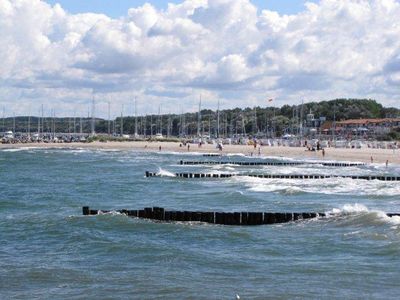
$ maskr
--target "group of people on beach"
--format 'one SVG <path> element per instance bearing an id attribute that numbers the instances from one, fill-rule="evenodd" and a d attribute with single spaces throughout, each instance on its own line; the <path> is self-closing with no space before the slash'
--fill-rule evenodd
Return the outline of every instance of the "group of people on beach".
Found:
<path id="1" fill-rule="evenodd" d="M 325 148 L 321 146 L 319 142 L 316 143 L 315 147 L 307 144 L 306 140 L 303 146 L 307 148 L 306 151 L 321 151 L 322 157 L 325 157 L 326 153 Z M 248 153 L 251 157 L 252 156 L 256 153 L 260 156 L 262 151 L 261 147 L 262 147 L 261 143 L 258 143 L 255 139 L 252 144 L 254 151 Z M 184 142 L 179 144 L 179 148 L 186 147 L 189 152 L 191 147 L 190 143 L 186 142 Z M 220 151 L 224 150 L 223 149 L 223 145 L 221 142 L 217 143 L 216 148 Z M 374 163 L 374 158 L 371 154 L 370 159 L 370 164 Z M 158 147 L 158 151 L 162 151 L 162 147 L 160 144 Z M 386 160 L 385 164 L 387 168 L 389 164 L 389 160 Z M 203 144 L 201 141 L 198 145 L 199 148 L 201 148 Z M 148 147 L 146 144 L 144 147 L 146 150 Z"/>

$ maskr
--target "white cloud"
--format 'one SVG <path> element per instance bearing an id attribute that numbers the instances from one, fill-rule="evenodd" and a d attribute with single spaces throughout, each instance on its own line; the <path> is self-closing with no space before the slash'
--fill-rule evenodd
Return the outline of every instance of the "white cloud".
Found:
<path id="1" fill-rule="evenodd" d="M 266 97 L 275 96 L 278 104 L 298 103 L 300 99 L 328 99 L 336 97 L 362 97 L 375 98 L 386 104 L 399 106 L 400 90 L 400 5 L 397 0 L 321 0 L 319 4 L 307 3 L 304 11 L 295 15 L 280 15 L 276 12 L 266 10 L 260 11 L 247 0 L 187 0 L 179 4 L 169 4 L 167 10 L 158 10 L 150 4 L 128 10 L 126 16 L 116 19 L 99 14 L 68 14 L 59 5 L 51 6 L 41 0 L 0 0 L 0 101 L 11 111 L 26 113 L 24 101 L 35 107 L 40 103 L 58 108 L 69 114 L 68 104 L 85 112 L 93 89 L 100 99 L 112 99 L 117 111 L 122 103 L 130 101 L 134 95 L 139 95 L 141 111 L 148 112 L 162 102 L 166 111 L 180 111 L 181 107 L 192 109 L 200 94 L 210 97 L 209 105 L 218 97 L 227 106 L 263 105 Z M 106 107 L 97 110 L 106 112 Z"/>

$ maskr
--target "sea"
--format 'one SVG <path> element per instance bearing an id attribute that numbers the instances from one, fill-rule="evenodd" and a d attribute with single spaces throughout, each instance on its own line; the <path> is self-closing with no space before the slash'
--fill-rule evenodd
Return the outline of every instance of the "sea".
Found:
<path id="1" fill-rule="evenodd" d="M 351 167 L 328 167 L 299 159 L 280 157 L 249 157 L 243 154 L 221 157 L 203 157 L 201 153 L 143 152 L 130 150 L 60 149 L 18 148 L 0 150 L 0 299 L 398 299 L 400 294 L 400 217 L 387 217 L 385 213 L 400 213 L 400 182 L 365 180 L 337 178 L 305 180 L 297 179 L 266 179 L 247 177 L 185 179 L 174 177 L 175 172 L 342 175 L 385 175 L 400 176 L 400 166 L 376 164 Z M 140 209 L 154 206 L 163 207 L 169 210 L 284 212 L 326 212 L 326 217 L 272 225 L 250 226 L 229 226 L 199 223 L 163 223 L 128 217 L 115 211 L 122 209 Z M 291 166 L 236 166 L 236 161 L 304 161 L 305 165 Z M 228 165 L 180 165 L 179 160 L 221 160 L 233 162 Z M 82 216 L 83 205 L 112 212 L 94 216 Z M 144 177 L 146 171 L 158 172 L 160 177 L 148 178 Z"/>

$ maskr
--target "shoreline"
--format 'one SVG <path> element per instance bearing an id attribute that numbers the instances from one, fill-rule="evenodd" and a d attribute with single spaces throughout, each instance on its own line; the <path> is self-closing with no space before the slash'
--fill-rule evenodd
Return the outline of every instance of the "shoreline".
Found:
<path id="1" fill-rule="evenodd" d="M 214 145 L 208 144 L 204 144 L 200 147 L 196 144 L 190 144 L 190 151 L 184 146 L 180 147 L 178 142 L 166 142 L 130 141 L 128 142 L 103 142 L 81 143 L 43 143 L 9 144 L 0 144 L 0 149 L 37 148 L 52 149 L 98 149 L 121 150 L 132 150 L 144 152 L 160 152 L 159 148 L 161 145 L 161 152 L 204 153 L 236 154 L 241 153 L 247 155 L 253 154 L 254 158 L 258 158 L 258 148 L 256 149 L 250 145 L 225 145 L 222 151 L 217 150 Z M 329 160 L 371 163 L 371 155 L 373 158 L 373 163 L 378 163 L 385 164 L 387 160 L 392 164 L 400 164 L 400 150 L 365 148 L 360 149 L 340 148 L 325 148 L 325 157 L 322 156 L 322 151 L 306 151 L 304 147 L 268 146 L 262 146 L 260 153 L 262 157 L 273 157 L 280 158 L 284 157 L 298 159 Z"/>

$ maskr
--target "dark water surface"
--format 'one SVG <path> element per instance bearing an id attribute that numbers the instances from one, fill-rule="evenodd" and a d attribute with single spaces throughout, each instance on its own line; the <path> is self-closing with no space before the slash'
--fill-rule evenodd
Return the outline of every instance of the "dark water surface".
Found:
<path id="1" fill-rule="evenodd" d="M 0 299 L 15 299 L 235 299 L 236 293 L 243 299 L 285 299 L 302 298 L 325 299 L 398 299 L 400 292 L 400 218 L 387 218 L 383 212 L 400 212 L 400 183 L 341 179 L 305 180 L 262 179 L 241 177 L 217 180 L 205 179 L 188 180 L 168 177 L 169 172 L 197 171 L 202 172 L 269 172 L 277 174 L 341 174 L 345 175 L 378 174 L 400 175 L 400 166 L 385 167 L 378 165 L 344 168 L 335 168 L 312 165 L 280 167 L 196 166 L 178 166 L 179 159 L 206 159 L 195 154 L 141 153 L 128 151 L 16 149 L 0 151 Z M 271 211 L 275 212 L 312 211 L 331 212 L 331 217 L 278 225 L 243 227 L 196 224 L 166 224 L 130 218 L 116 213 L 96 216 L 82 216 L 81 208 L 86 205 L 94 209 L 140 209 L 150 206 L 159 206 L 173 210 L 234 211 Z M 159 178 L 144 178 L 145 170 L 158 171 L 166 176 Z M 229 157 L 233 160 L 245 160 L 245 157 Z"/>

